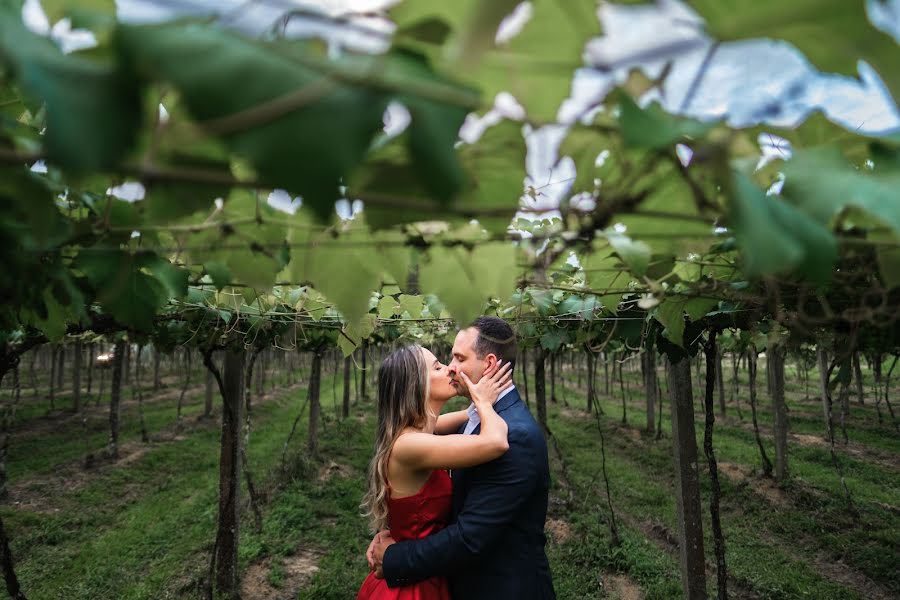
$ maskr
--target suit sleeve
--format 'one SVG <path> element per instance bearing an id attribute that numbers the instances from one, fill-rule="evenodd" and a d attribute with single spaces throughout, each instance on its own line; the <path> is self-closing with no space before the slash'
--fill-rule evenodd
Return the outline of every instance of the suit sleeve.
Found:
<path id="1" fill-rule="evenodd" d="M 501 535 L 505 527 L 515 520 L 519 508 L 533 492 L 538 483 L 538 473 L 533 467 L 537 462 L 536 454 L 541 446 L 534 437 L 536 432 L 509 430 L 509 450 L 500 458 L 475 468 L 476 472 L 470 473 L 470 488 L 461 511 L 455 522 L 439 532 L 422 539 L 399 542 L 388 547 L 383 560 L 384 575 L 389 587 L 405 586 L 435 576 L 444 575 L 461 568 L 491 548 Z"/>

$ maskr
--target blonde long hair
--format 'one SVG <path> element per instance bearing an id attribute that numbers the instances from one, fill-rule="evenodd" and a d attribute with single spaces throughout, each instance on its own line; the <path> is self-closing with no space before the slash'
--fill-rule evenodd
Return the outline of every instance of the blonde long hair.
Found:
<path id="1" fill-rule="evenodd" d="M 378 411 L 374 455 L 368 470 L 368 488 L 360 506 L 363 516 L 369 517 L 371 530 L 375 532 L 388 527 L 388 492 L 387 478 L 388 460 L 394 443 L 406 427 L 423 427 L 428 417 L 427 400 L 429 392 L 428 370 L 421 346 L 409 345 L 397 349 L 384 359 L 378 373 L 377 407 Z"/>

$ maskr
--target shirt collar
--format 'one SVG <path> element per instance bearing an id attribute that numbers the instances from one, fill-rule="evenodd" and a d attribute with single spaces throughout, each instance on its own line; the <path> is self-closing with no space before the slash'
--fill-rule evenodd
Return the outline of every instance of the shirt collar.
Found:
<path id="1" fill-rule="evenodd" d="M 510 393 L 515 389 L 515 385 L 510 385 L 509 387 L 502 391 L 499 395 L 497 399 L 494 403 L 495 405 L 501 399 Z M 477 409 L 473 401 L 468 408 L 467 412 L 470 418 L 477 414 Z"/>

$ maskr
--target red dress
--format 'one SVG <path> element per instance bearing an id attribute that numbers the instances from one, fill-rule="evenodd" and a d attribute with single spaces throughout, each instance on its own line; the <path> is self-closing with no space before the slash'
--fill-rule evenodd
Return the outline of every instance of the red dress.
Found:
<path id="1" fill-rule="evenodd" d="M 439 531 L 447 525 L 451 514 L 452 504 L 452 484 L 448 472 L 441 470 L 434 470 L 422 488 L 414 495 L 397 499 L 388 498 L 388 516 L 391 537 L 397 541 L 420 539 Z M 412 585 L 389 589 L 385 580 L 376 578 L 374 573 L 369 573 L 357 595 L 357 600 L 450 600 L 449 586 L 445 577 L 433 577 Z"/>

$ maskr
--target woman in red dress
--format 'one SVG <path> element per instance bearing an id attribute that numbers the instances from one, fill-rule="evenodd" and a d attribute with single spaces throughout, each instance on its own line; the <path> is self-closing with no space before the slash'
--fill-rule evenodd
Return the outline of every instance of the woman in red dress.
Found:
<path id="1" fill-rule="evenodd" d="M 399 348 L 384 360 L 378 373 L 378 422 L 374 457 L 370 465 L 367 492 L 361 508 L 370 519 L 373 532 L 389 529 L 391 537 L 398 541 L 423 538 L 444 528 L 450 518 L 452 489 L 448 469 L 464 468 L 484 463 L 499 457 L 508 449 L 506 424 L 493 409 L 493 403 L 511 380 L 508 366 L 498 364 L 474 384 L 460 371 L 458 385 L 466 385 L 480 417 L 481 429 L 479 435 L 458 435 L 458 431 L 469 418 L 466 410 L 439 415 L 444 404 L 458 393 L 447 366 L 439 362 L 431 352 L 417 345 Z M 446 578 L 434 577 L 406 587 L 390 588 L 373 572 L 364 580 L 356 600 L 451 600 Z"/>

